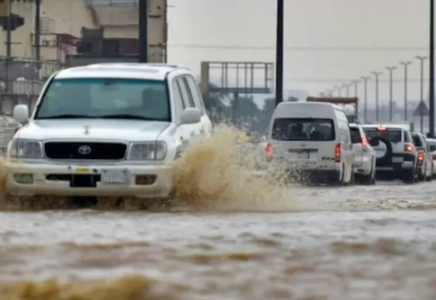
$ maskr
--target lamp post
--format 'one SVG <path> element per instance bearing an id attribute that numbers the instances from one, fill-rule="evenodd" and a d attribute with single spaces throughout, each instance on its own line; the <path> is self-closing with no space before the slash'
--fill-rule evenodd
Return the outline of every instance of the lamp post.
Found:
<path id="1" fill-rule="evenodd" d="M 358 95 L 358 84 L 361 82 L 358 80 L 354 80 L 353 79 L 352 84 L 354 84 L 355 89 L 354 94 L 354 95 L 357 99 Z"/>
<path id="2" fill-rule="evenodd" d="M 434 0 L 430 0 L 430 55 L 430 82 L 429 105 L 429 111 L 430 109 L 429 116 L 429 131 L 430 137 L 435 138 L 435 102 L 434 104 L 435 98 L 435 82 L 434 59 L 434 53 L 435 49 L 434 44 L 434 33 L 435 35 L 434 26 Z"/>
<path id="3" fill-rule="evenodd" d="M 367 113 L 367 84 L 368 80 L 372 77 L 366 76 L 362 76 L 361 79 L 363 80 L 364 84 L 364 121 L 367 122 L 368 122 Z"/>
<path id="4" fill-rule="evenodd" d="M 276 45 L 276 105 L 283 101 L 283 71 L 284 65 L 283 67 L 284 55 L 284 0 L 277 0 L 277 14 Z"/>
<path id="5" fill-rule="evenodd" d="M 349 86 L 350 88 L 351 84 L 344 84 L 343 86 L 346 90 L 346 97 L 349 97 Z"/>
<path id="6" fill-rule="evenodd" d="M 405 70 L 404 77 L 404 118 L 406 122 L 408 119 L 408 66 L 413 63 L 409 61 L 402 62 L 399 63 L 404 66 L 404 72 Z"/>
<path id="7" fill-rule="evenodd" d="M 426 56 L 416 56 L 417 59 L 420 60 L 420 74 L 421 72 L 420 79 L 420 105 L 425 105 L 424 100 L 424 61 L 429 58 Z M 421 109 L 420 116 L 420 120 L 421 132 L 423 131 L 424 121 L 423 109 Z"/>
<path id="8" fill-rule="evenodd" d="M 338 92 L 338 96 L 341 97 L 341 87 L 337 85 L 334 86 L 334 87 Z"/>
<path id="9" fill-rule="evenodd" d="M 375 76 L 376 82 L 376 120 L 378 123 L 379 119 L 379 76 L 384 73 L 382 72 L 377 72 L 375 71 L 371 73 Z"/>
<path id="10" fill-rule="evenodd" d="M 390 81 L 389 98 L 389 119 L 391 123 L 393 120 L 393 71 L 397 69 L 396 67 L 386 67 L 390 74 Z"/>

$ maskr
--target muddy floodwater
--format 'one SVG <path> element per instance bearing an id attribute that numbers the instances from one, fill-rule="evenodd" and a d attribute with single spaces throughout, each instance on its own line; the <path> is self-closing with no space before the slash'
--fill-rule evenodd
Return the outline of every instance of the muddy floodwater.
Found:
<path id="1" fill-rule="evenodd" d="M 410 186 L 399 183 L 379 183 L 375 186 L 325 187 L 304 187 L 281 184 L 280 167 L 264 164 L 261 174 L 256 173 L 259 168 L 258 153 L 252 149 L 231 146 L 247 141 L 244 135 L 226 127 L 216 129 L 212 139 L 196 144 L 174 164 L 174 207 L 158 212 L 145 211 L 137 202 L 125 203 L 122 207 L 98 206 L 93 209 L 79 210 L 57 203 L 53 199 L 16 203 L 12 210 L 4 206 L 0 215 L 0 300 L 157 300 L 166 299 L 197 300 L 234 299 L 264 300 L 283 299 L 316 300 L 366 300 L 370 299 L 397 300 L 436 300 L 436 182 Z M 8 165 L 0 160 L 0 179 Z"/>
<path id="2" fill-rule="evenodd" d="M 289 190 L 289 200 L 294 202 L 293 210 L 268 212 L 265 200 L 265 211 L 249 212 L 250 208 L 236 213 L 189 211 L 151 213 L 143 211 L 63 210 L 30 212 L 0 212 L 0 279 L 3 287 L 1 299 L 212 299 L 345 299 L 436 299 L 436 184 L 428 183 L 412 186 L 381 183 L 375 187 L 311 188 L 293 188 Z"/>

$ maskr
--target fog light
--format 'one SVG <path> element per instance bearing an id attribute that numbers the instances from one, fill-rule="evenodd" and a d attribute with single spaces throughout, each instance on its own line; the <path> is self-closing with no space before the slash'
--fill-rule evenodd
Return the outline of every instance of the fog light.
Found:
<path id="1" fill-rule="evenodd" d="M 22 184 L 32 184 L 33 182 L 33 175 L 31 174 L 14 174 L 14 178 L 17 183 Z"/>
<path id="2" fill-rule="evenodd" d="M 151 185 L 155 183 L 156 179 L 156 175 L 137 175 L 136 178 L 136 185 Z"/>

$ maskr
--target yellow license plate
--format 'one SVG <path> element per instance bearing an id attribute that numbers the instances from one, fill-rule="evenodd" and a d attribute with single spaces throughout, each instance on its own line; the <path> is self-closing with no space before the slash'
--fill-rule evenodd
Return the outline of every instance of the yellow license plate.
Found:
<path id="1" fill-rule="evenodd" d="M 90 169 L 88 168 L 76 168 L 76 173 L 79 174 L 88 174 L 90 173 Z"/>

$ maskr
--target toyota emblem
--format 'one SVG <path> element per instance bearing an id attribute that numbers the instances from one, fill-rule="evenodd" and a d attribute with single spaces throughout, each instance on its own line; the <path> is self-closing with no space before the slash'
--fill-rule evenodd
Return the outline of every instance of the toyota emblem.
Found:
<path id="1" fill-rule="evenodd" d="M 91 147 L 87 145 L 83 145 L 78 148 L 78 153 L 82 155 L 89 155 L 91 152 Z"/>

